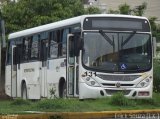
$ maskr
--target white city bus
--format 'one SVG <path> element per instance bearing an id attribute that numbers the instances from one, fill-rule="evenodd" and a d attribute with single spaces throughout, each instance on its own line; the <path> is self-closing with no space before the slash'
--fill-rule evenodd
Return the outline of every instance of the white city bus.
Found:
<path id="1" fill-rule="evenodd" d="M 110 96 L 118 92 L 122 92 L 126 97 L 133 98 L 152 98 L 153 78 L 152 37 L 148 18 L 135 16 L 102 14 L 100 15 L 85 15 L 72 18 L 45 25 L 40 26 L 10 34 L 9 37 L 6 65 L 6 70 L 5 90 L 6 94 L 14 98 L 20 97 L 26 99 L 36 99 L 56 97 L 76 97 L 80 99 L 95 98 Z"/>

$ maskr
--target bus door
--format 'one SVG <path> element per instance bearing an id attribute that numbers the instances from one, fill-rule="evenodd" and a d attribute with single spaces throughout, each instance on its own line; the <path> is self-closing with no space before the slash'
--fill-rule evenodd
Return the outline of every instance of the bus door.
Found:
<path id="1" fill-rule="evenodd" d="M 68 34 L 67 41 L 67 97 L 78 97 L 79 92 L 77 91 L 79 91 L 78 86 L 78 68 L 77 57 L 75 55 L 75 47 L 76 49 L 75 43 L 75 39 L 73 34 Z"/>
<path id="2" fill-rule="evenodd" d="M 48 40 L 46 39 L 42 40 L 41 41 L 41 55 L 42 67 L 40 68 L 41 70 L 40 74 L 41 80 L 41 96 L 43 97 L 47 97 L 47 56 L 48 52 L 47 54 L 48 46 Z"/>
<path id="3" fill-rule="evenodd" d="M 11 97 L 15 98 L 16 96 L 17 98 L 17 59 L 18 55 L 17 57 L 18 53 L 18 48 L 14 45 L 12 45 L 12 56 L 11 71 Z"/>

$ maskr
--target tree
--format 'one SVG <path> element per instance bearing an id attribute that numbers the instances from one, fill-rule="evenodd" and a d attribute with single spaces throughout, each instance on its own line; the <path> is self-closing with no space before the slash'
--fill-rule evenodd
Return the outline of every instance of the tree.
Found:
<path id="1" fill-rule="evenodd" d="M 2 4 L 5 4 L 11 1 L 9 0 L 0 0 L 1 5 Z"/>
<path id="2" fill-rule="evenodd" d="M 159 18 L 156 17 L 150 17 L 149 19 L 151 27 L 152 33 L 153 36 L 157 38 L 157 42 L 160 42 L 160 24 L 156 24 L 156 20 Z"/>
<path id="3" fill-rule="evenodd" d="M 150 17 L 149 20 L 152 27 L 151 26 L 152 30 L 156 30 L 156 22 L 155 22 L 157 19 L 157 17 Z"/>
<path id="4" fill-rule="evenodd" d="M 157 31 L 156 34 L 157 41 L 160 42 L 160 24 L 158 24 L 156 30 Z"/>
<path id="5" fill-rule="evenodd" d="M 115 10 L 109 9 L 108 13 L 111 14 L 119 14 L 121 12 L 119 10 Z"/>
<path id="6" fill-rule="evenodd" d="M 127 14 L 125 15 L 132 14 L 138 16 L 142 16 L 144 13 L 147 7 L 147 3 L 145 2 L 143 3 L 142 4 L 142 5 L 137 6 L 133 9 L 131 9 L 129 5 L 125 3 L 120 5 L 118 10 L 114 10 L 110 9 L 108 13 L 115 14 L 119 14 L 117 13 L 123 14 Z"/>
<path id="7" fill-rule="evenodd" d="M 125 3 L 125 4 L 120 5 L 119 8 L 120 14 L 126 14 L 126 15 L 130 14 L 130 12 L 131 10 L 129 5 Z"/>
<path id="8" fill-rule="evenodd" d="M 143 3 L 141 3 L 143 4 L 136 7 L 131 11 L 133 11 L 134 15 L 138 16 L 142 16 L 144 13 L 147 7 L 147 3 L 145 2 Z"/>
<path id="9" fill-rule="evenodd" d="M 97 14 L 101 13 L 100 9 L 96 7 L 92 6 L 91 6 L 87 8 L 85 12 L 87 14 Z"/>
<path id="10" fill-rule="evenodd" d="M 5 21 L 6 25 L 6 32 L 7 34 L 13 32 L 21 30 L 28 28 L 34 27 L 36 26 L 45 24 L 68 18 L 75 16 L 78 16 L 84 14 L 84 8 L 82 2 L 79 0 L 20 0 L 17 2 L 8 2 L 7 4 L 3 4 L 2 7 L 2 17 Z"/>

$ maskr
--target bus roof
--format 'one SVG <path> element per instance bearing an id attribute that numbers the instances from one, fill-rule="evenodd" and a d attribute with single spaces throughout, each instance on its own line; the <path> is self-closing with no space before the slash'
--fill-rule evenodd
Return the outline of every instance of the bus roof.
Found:
<path id="1" fill-rule="evenodd" d="M 54 29 L 66 26 L 73 25 L 78 23 L 82 23 L 83 19 L 85 19 L 87 17 L 118 17 L 131 18 L 144 19 L 148 20 L 147 19 L 146 17 L 142 17 L 129 15 L 119 15 L 115 14 L 117 15 L 113 14 L 95 14 L 91 15 L 84 15 L 76 17 L 71 18 L 64 20 L 59 21 L 52 23 L 44 25 L 43 25 L 36 27 L 20 31 L 9 34 L 9 39 L 19 38 L 20 37 L 27 36 L 32 34 L 39 33 L 44 31 L 48 31 Z"/>

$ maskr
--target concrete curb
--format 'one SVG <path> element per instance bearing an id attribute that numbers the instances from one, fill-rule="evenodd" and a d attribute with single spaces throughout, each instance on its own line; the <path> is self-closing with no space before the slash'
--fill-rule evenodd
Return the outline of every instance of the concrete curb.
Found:
<path id="1" fill-rule="evenodd" d="M 104 119 L 113 118 L 117 119 L 132 118 L 149 118 L 153 117 L 154 118 L 155 116 L 159 118 L 160 119 L 160 109 L 154 109 L 152 110 L 130 110 L 114 111 L 109 111 L 93 112 L 56 112 L 36 114 L 32 114 L 18 115 L 2 115 L 1 114 L 0 119 Z"/>

